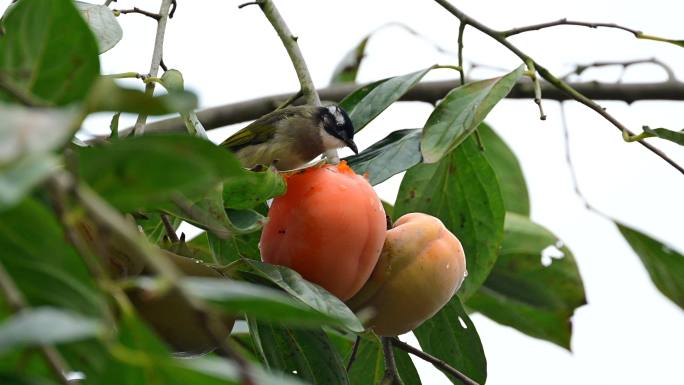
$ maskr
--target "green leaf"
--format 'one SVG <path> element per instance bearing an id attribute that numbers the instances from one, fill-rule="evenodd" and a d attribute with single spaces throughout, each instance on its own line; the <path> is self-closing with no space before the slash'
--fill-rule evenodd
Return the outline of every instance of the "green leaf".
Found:
<path id="1" fill-rule="evenodd" d="M 526 216 L 530 216 L 530 202 L 528 194 L 527 185 L 520 165 L 516 156 L 504 141 L 496 133 L 489 125 L 483 123 L 478 127 L 478 132 L 487 157 L 498 178 L 501 189 L 506 211 L 520 214 Z"/>
<path id="2" fill-rule="evenodd" d="M 22 0 L 14 5 L 3 18 L 4 35 L 0 40 L 0 79 L 24 93 L 57 105 L 64 105 L 84 99 L 99 71 L 98 47 L 94 37 L 83 19 L 71 0 Z M 11 100 L 12 96 L 0 91 L 0 99 Z"/>
<path id="3" fill-rule="evenodd" d="M 65 241 L 66 237 L 53 214 L 42 204 L 32 199 L 26 199 L 15 207 L 0 213 L 0 261 L 15 281 L 19 289 L 24 295 L 29 303 L 34 306 L 49 305 L 68 309 L 91 316 L 100 316 L 106 312 L 104 299 L 100 295 L 83 261 Z"/>
<path id="4" fill-rule="evenodd" d="M 525 66 L 521 66 L 512 72 L 502 77 L 468 83 L 449 92 L 433 111 L 424 126 L 421 146 L 424 162 L 429 163 L 437 162 L 464 141 L 479 125 L 495 105 L 507 95 L 523 74 Z"/>
<path id="5" fill-rule="evenodd" d="M 143 91 L 121 87 L 113 79 L 107 78 L 99 78 L 94 85 L 88 96 L 87 103 L 87 109 L 90 113 L 94 112 L 111 111 L 116 112 L 143 113 L 149 115 L 162 115 L 172 113 L 177 113 L 191 110 L 197 107 L 197 98 L 193 93 L 186 91 L 173 91 L 160 96 L 156 96 L 148 95 Z"/>
<path id="6" fill-rule="evenodd" d="M 418 340 L 423 351 L 443 360 L 480 384 L 484 384 L 487 376 L 487 362 L 481 342 L 475 326 L 469 318 L 458 297 L 454 296 L 451 300 L 441 311 L 414 330 L 414 334 Z M 462 385 L 461 381 L 452 376 L 447 375 L 453 384 Z"/>
<path id="7" fill-rule="evenodd" d="M 420 147 L 421 129 L 405 129 L 393 132 L 383 139 L 377 142 L 357 155 L 351 156 L 345 159 L 357 174 L 368 174 L 369 183 L 373 185 L 379 184 L 394 175 L 403 172 L 417 164 L 421 161 Z"/>
<path id="8" fill-rule="evenodd" d="M 30 192 L 32 188 L 40 183 L 49 175 L 59 168 L 59 162 L 56 156 L 49 154 L 39 154 L 37 155 L 25 157 L 11 165 L 6 167 L 0 168 L 0 211 L 13 206 L 18 203 Z"/>
<path id="9" fill-rule="evenodd" d="M 330 82 L 331 84 L 352 83 L 356 81 L 357 75 L 362 61 L 365 55 L 365 51 L 369 38 L 372 36 L 369 34 L 362 39 L 357 45 L 348 52 L 345 55 L 335 68 Z"/>
<path id="10" fill-rule="evenodd" d="M 75 3 L 81 14 L 88 24 L 96 39 L 98 44 L 100 54 L 109 50 L 115 46 L 122 38 L 123 32 L 111 9 L 108 6 L 77 1 Z"/>
<path id="11" fill-rule="evenodd" d="M 207 231 L 222 239 L 230 239 L 234 232 L 234 226 L 232 225 L 224 208 L 221 194 L 222 184 L 220 183 L 207 190 L 204 196 L 195 201 L 190 200 L 183 197 L 175 196 L 173 199 L 176 207 L 167 210 L 178 218 Z"/>
<path id="12" fill-rule="evenodd" d="M 29 375 L 11 372 L 7 373 L 0 372 L 0 383 L 4 384 L 13 385 L 57 385 L 56 383 L 50 380 L 40 377 L 33 375 Z"/>
<path id="13" fill-rule="evenodd" d="M 97 320 L 85 317 L 75 313 L 55 308 L 45 307 L 22 310 L 0 324 L 0 353 L 17 348 L 59 344 L 97 336 L 103 332 L 103 325 Z"/>
<path id="14" fill-rule="evenodd" d="M 350 385 L 345 368 L 340 356 L 325 333 L 321 329 L 306 330 L 289 328 L 263 322 L 257 322 L 250 318 L 249 322 L 250 334 L 258 347 L 264 361 L 269 369 L 277 369 L 283 372 L 293 374 L 313 385 Z"/>
<path id="15" fill-rule="evenodd" d="M 643 130 L 647 133 L 659 138 L 671 141 L 680 145 L 684 146 L 684 130 L 680 131 L 676 131 L 670 130 L 663 128 L 658 128 L 652 129 L 648 127 L 644 127 Z"/>
<path id="16" fill-rule="evenodd" d="M 285 193 L 286 186 L 284 180 L 276 170 L 268 169 L 263 171 L 257 172 L 244 170 L 239 178 L 232 178 L 224 182 L 223 195 L 223 200 L 225 207 L 236 209 L 247 209 L 252 208 L 266 200 Z"/>
<path id="17" fill-rule="evenodd" d="M 214 304 L 229 313 L 244 313 L 262 320 L 295 324 L 299 326 L 327 324 L 340 325 L 342 322 L 331 316 L 322 313 L 293 299 L 279 291 L 266 287 L 249 283 L 222 279 L 191 277 L 181 279 L 181 284 L 190 294 Z M 153 285 L 154 281 L 146 280 L 139 280 L 143 287 Z"/>
<path id="18" fill-rule="evenodd" d="M 351 94 L 347 96 L 340 102 L 340 106 L 348 113 L 352 121 L 355 131 L 358 132 L 383 111 L 393 103 L 398 100 L 410 89 L 422 79 L 426 73 L 430 71 L 434 67 L 428 67 L 430 68 L 400 76 L 385 79 L 365 86 L 355 91 Z"/>
<path id="19" fill-rule="evenodd" d="M 283 266 L 273 265 L 254 260 L 245 260 L 244 262 L 251 267 L 251 271 L 266 279 L 312 308 L 323 314 L 325 314 L 331 318 L 338 319 L 345 328 L 352 332 L 360 332 L 364 330 L 363 326 L 356 316 L 342 301 L 319 286 L 305 280 L 300 274 L 293 270 Z"/>
<path id="20" fill-rule="evenodd" d="M 0 147 L 0 169 L 4 166 L 27 156 L 38 154 L 45 154 L 68 143 L 70 138 L 74 132 L 79 112 L 74 108 L 49 109 L 27 108 L 19 106 L 0 104 Z"/>
<path id="21" fill-rule="evenodd" d="M 666 245 L 646 235 L 620 223 L 615 222 L 619 230 L 635 252 L 640 258 L 655 285 L 665 296 L 684 309 L 684 255 L 672 249 Z"/>
<path id="22" fill-rule="evenodd" d="M 230 238 L 225 240 L 211 234 L 208 235 L 209 244 L 212 251 L 214 263 L 221 265 L 225 265 L 241 258 L 257 259 L 261 258 L 258 246 L 260 239 L 260 232 L 245 234 L 235 234 Z"/>
<path id="23" fill-rule="evenodd" d="M 461 242 L 465 251 L 468 275 L 460 291 L 460 296 L 465 299 L 474 293 L 485 280 L 496 261 L 498 249 L 502 239 L 505 214 L 500 190 L 496 176 L 491 166 L 473 138 L 469 139 L 436 164 L 420 164 L 407 171 L 401 184 L 394 209 L 394 220 L 409 212 L 422 212 L 438 217 L 445 225 Z"/>
<path id="24" fill-rule="evenodd" d="M 496 265 L 479 291 L 468 300 L 467 306 L 502 324 L 513 327 L 531 336 L 547 340 L 570 350 L 571 326 L 571 318 L 576 308 L 586 303 L 582 280 L 572 253 L 556 236 L 543 227 L 532 222 L 526 217 L 513 213 L 507 213 L 504 238 Z"/>
<path id="25" fill-rule="evenodd" d="M 168 207 L 171 199 L 182 195 L 188 199 L 200 199 L 220 182 L 232 178 L 241 179 L 245 172 L 233 154 L 205 140 L 185 135 L 144 135 L 117 141 L 102 146 L 77 149 L 79 174 L 93 189 L 118 208 L 125 211 L 138 209 Z"/>

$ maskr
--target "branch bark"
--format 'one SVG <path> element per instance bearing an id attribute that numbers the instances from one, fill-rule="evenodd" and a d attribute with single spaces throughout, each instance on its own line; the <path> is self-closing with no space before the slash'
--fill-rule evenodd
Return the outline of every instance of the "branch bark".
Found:
<path id="1" fill-rule="evenodd" d="M 651 83 L 610 83 L 592 82 L 570 83 L 572 88 L 595 100 L 615 100 L 629 103 L 646 100 L 665 100 L 684 101 L 684 82 L 670 81 Z M 267 96 L 239 102 L 226 104 L 201 110 L 197 114 L 204 127 L 209 130 L 256 119 L 272 111 L 291 97 L 292 93 Z M 419 83 L 399 100 L 404 101 L 419 101 L 433 104 L 440 100 L 451 90 L 459 86 L 460 81 L 432 81 Z M 326 87 L 318 90 L 321 98 L 327 101 L 339 102 L 347 95 L 363 85 L 355 84 L 343 84 Z M 185 126 L 182 119 L 178 117 L 158 121 L 147 124 L 146 129 L 151 132 L 185 132 Z M 506 98 L 513 99 L 529 99 L 535 96 L 533 84 L 528 80 L 523 80 L 515 86 Z M 557 101 L 574 100 L 571 96 L 546 82 L 541 82 L 541 89 L 544 99 Z M 120 134 L 125 136 L 132 128 L 120 130 Z"/>

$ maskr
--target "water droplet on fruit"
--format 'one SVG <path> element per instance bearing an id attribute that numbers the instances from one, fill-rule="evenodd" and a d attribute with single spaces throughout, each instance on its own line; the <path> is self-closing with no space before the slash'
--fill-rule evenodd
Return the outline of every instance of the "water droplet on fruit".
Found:
<path id="1" fill-rule="evenodd" d="M 339 189 L 343 191 L 345 191 L 349 188 L 345 185 L 343 184 L 339 184 L 341 185 L 338 185 Z"/>
<path id="2" fill-rule="evenodd" d="M 464 272 L 464 278 L 468 276 L 469 274 L 467 270 L 467 268 Z"/>
<path id="3" fill-rule="evenodd" d="M 447 270 L 450 269 L 450 264 L 447 264 L 446 267 Z"/>

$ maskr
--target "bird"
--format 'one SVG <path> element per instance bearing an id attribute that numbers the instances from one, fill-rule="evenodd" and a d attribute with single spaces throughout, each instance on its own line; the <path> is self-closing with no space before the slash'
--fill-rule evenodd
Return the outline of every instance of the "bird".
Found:
<path id="1" fill-rule="evenodd" d="M 300 106 L 291 106 L 276 110 L 261 117 L 225 140 L 220 145 L 232 151 L 246 168 L 254 168 L 260 166 L 273 166 L 280 171 L 297 169 L 303 166 L 324 152 L 334 149 L 348 147 L 356 154 L 358 154 L 357 146 L 353 140 L 354 130 L 352 122 L 348 114 L 338 105 L 321 106 L 304 105 Z"/>

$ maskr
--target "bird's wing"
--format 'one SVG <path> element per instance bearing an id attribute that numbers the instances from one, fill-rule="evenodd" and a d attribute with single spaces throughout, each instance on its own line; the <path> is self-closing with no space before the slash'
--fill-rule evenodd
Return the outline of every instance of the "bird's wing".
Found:
<path id="1" fill-rule="evenodd" d="M 221 146 L 225 147 L 232 151 L 237 151 L 246 146 L 265 142 L 273 138 L 276 132 L 278 122 L 295 116 L 295 112 L 274 111 L 258 119 L 222 142 Z"/>

